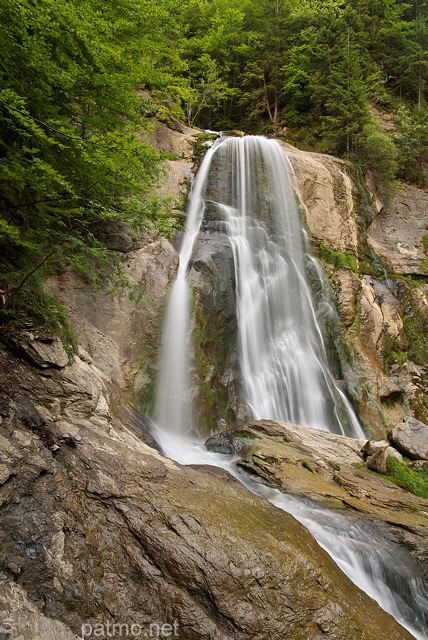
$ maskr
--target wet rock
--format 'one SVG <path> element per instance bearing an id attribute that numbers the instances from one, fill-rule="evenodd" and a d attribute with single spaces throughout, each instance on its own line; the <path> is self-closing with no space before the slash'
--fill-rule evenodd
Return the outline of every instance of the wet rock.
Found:
<path id="1" fill-rule="evenodd" d="M 428 578 L 428 501 L 405 491 L 392 482 L 368 472 L 362 462 L 362 448 L 376 455 L 376 450 L 382 452 L 388 447 L 390 455 L 399 455 L 386 441 L 369 443 L 339 435 L 298 425 L 263 420 L 248 423 L 242 431 L 252 436 L 246 439 L 249 446 L 241 451 L 237 466 L 261 482 L 289 493 L 302 494 L 330 507 L 356 512 L 382 524 L 387 523 L 391 534 L 413 557 Z M 240 431 L 217 435 L 213 442 L 228 442 L 230 453 L 241 441 Z"/>
<path id="2" fill-rule="evenodd" d="M 428 460 L 428 426 L 413 418 L 408 418 L 402 423 L 395 426 L 390 435 L 390 439 L 396 448 L 412 460 Z"/>
<path id="3" fill-rule="evenodd" d="M 205 443 L 206 448 L 210 451 L 227 455 L 243 454 L 247 450 L 254 445 L 254 434 L 248 431 L 242 430 L 219 433 L 207 439 Z"/>
<path id="4" fill-rule="evenodd" d="M 409 634 L 352 584 L 300 524 L 287 514 L 258 498 L 224 475 L 178 465 L 164 458 L 110 418 L 110 430 L 101 430 L 94 410 L 79 427 L 83 440 L 79 447 L 63 447 L 55 458 L 34 435 L 13 441 L 7 437 L 2 450 L 14 475 L 13 493 L 5 493 L 10 481 L 0 489 L 3 497 L 0 570 L 10 577 L 3 593 L 12 600 L 5 606 L 11 624 L 15 624 L 24 637 L 51 639 L 49 633 L 68 640 L 81 633 L 82 623 L 98 630 L 114 623 L 137 624 L 147 635 L 151 624 L 174 624 L 186 640 L 283 640 L 284 633 L 309 640 L 318 639 L 320 627 L 328 630 L 329 638 L 374 640 L 386 631 L 392 640 L 411 639 Z M 36 389 L 40 400 L 45 382 L 18 365 L 7 384 Z M 29 474 L 23 459 L 34 460 L 36 455 L 51 458 L 51 473 Z M 20 628 L 23 622 L 36 626 L 31 637 Z M 367 615 L 372 621 L 367 629 Z"/>
<path id="5" fill-rule="evenodd" d="M 235 271 L 232 248 L 227 235 L 205 228 L 199 235 L 195 244 L 190 265 L 189 276 L 194 298 L 194 336 L 199 348 L 196 354 L 195 364 L 196 374 L 195 422 L 200 433 L 206 436 L 217 431 L 219 415 L 227 424 L 235 426 L 242 413 L 241 388 L 236 340 L 237 330 L 235 284 Z"/>
<path id="6" fill-rule="evenodd" d="M 367 458 L 367 468 L 373 471 L 383 474 L 388 474 L 388 458 L 392 457 L 402 462 L 402 456 L 397 450 L 390 446 L 378 448 L 375 452 Z"/>

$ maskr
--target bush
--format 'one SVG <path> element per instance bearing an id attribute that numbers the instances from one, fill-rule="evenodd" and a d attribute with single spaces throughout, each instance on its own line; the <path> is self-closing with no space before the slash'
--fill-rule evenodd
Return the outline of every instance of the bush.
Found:
<path id="1" fill-rule="evenodd" d="M 383 186 L 386 192 L 392 192 L 396 175 L 398 171 L 398 166 L 397 161 L 398 151 L 396 146 L 390 136 L 383 132 L 379 123 L 375 122 L 371 122 L 363 127 L 362 131 L 358 138 L 358 154 L 361 158 L 363 162 L 372 172 L 375 177 Z"/>

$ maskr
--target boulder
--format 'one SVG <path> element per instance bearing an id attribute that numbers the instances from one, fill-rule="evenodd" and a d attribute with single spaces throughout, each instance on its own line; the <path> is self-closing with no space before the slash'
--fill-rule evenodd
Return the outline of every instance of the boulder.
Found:
<path id="1" fill-rule="evenodd" d="M 65 420 L 61 420 L 53 423 L 50 427 L 50 430 L 59 442 L 62 443 L 62 442 L 73 446 L 80 443 L 82 439 L 78 428 Z"/>
<path id="2" fill-rule="evenodd" d="M 428 426 L 414 418 L 407 418 L 403 423 L 396 425 L 390 434 L 390 439 L 394 446 L 406 456 L 413 460 L 428 460 Z"/>
<path id="3" fill-rule="evenodd" d="M 368 440 L 361 450 L 361 452 L 365 458 L 373 456 L 379 449 L 383 449 L 390 446 L 389 442 L 385 440 L 374 441 Z"/>
<path id="4" fill-rule="evenodd" d="M 392 447 L 387 445 L 387 446 L 378 448 L 372 455 L 367 458 L 367 468 L 373 471 L 383 474 L 387 474 L 389 469 L 388 468 L 388 458 L 392 457 L 402 461 L 402 456 L 397 450 Z"/>

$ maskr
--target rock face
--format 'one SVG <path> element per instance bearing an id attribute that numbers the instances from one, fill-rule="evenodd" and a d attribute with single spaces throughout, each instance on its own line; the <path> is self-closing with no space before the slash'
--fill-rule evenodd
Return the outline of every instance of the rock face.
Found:
<path id="1" fill-rule="evenodd" d="M 384 207 L 368 229 L 368 242 L 371 247 L 390 267 L 397 274 L 416 274 L 427 275 L 427 271 L 423 268 L 422 263 L 426 257 L 421 237 L 426 233 L 426 217 L 423 212 L 428 211 L 428 193 L 411 185 L 402 185 L 398 193 L 388 205 Z"/>
<path id="2" fill-rule="evenodd" d="M 78 338 L 82 356 L 89 362 L 93 363 L 115 384 L 121 387 L 128 387 L 135 396 L 145 392 L 151 378 L 147 371 L 147 367 L 154 366 L 161 316 L 166 295 L 175 276 L 178 260 L 176 252 L 166 239 L 160 238 L 147 242 L 141 249 L 136 249 L 124 254 L 123 267 L 130 281 L 138 289 L 141 299 L 137 304 L 129 298 L 126 290 L 119 296 L 113 297 L 101 292 L 94 291 L 78 277 L 69 272 L 48 282 L 48 291 L 59 299 L 67 311 L 73 331 Z"/>
<path id="3" fill-rule="evenodd" d="M 45 377 L 2 350 L 1 441 L 1 511 L 0 620 L 4 629 L 14 629 L 24 638 L 83 637 L 108 637 L 112 624 L 135 625 L 147 635 L 155 628 L 177 629 L 177 638 L 214 640 L 283 639 L 285 635 L 303 640 L 319 638 L 320 631 L 335 640 L 374 640 L 387 633 L 389 638 L 400 640 L 412 637 L 347 579 L 301 525 L 290 516 L 250 494 L 224 472 L 182 468 L 146 445 L 118 420 L 102 374 L 95 367 L 80 360 L 62 370 L 49 369 Z M 57 420 L 65 420 L 79 429 L 80 440 L 72 442 L 58 436 Z M 39 425 L 24 420 L 17 408 L 22 403 L 43 419 Z M 27 622 L 35 627 L 30 633 L 23 628 Z"/>
<path id="4" fill-rule="evenodd" d="M 310 235 L 317 241 L 325 242 L 330 248 L 342 251 L 349 250 L 357 252 L 358 246 L 358 227 L 354 212 L 353 184 L 345 170 L 342 162 L 328 155 L 300 151 L 288 144 L 283 146 L 286 153 L 294 170 L 297 194 L 303 207 Z"/>
<path id="5" fill-rule="evenodd" d="M 406 456 L 414 460 L 428 460 L 428 426 L 413 418 L 409 418 L 402 423 L 395 426 L 390 435 L 391 440 L 397 448 Z"/>
<path id="6" fill-rule="evenodd" d="M 181 126 L 179 130 L 174 130 L 168 127 L 156 120 L 152 120 L 152 132 L 145 135 L 145 139 L 156 148 L 163 152 L 171 154 L 172 158 L 167 160 L 167 171 L 160 188 L 160 194 L 181 198 L 186 194 L 188 189 L 193 167 L 193 154 L 195 138 L 201 131 Z"/>
<path id="7" fill-rule="evenodd" d="M 47 284 L 48 291 L 60 300 L 67 311 L 74 332 L 78 339 L 81 355 L 94 364 L 117 386 L 124 388 L 147 409 L 151 409 L 158 358 L 158 347 L 162 313 L 167 293 L 175 277 L 178 264 L 178 255 L 171 243 L 150 233 L 138 234 L 125 225 L 116 225 L 111 228 L 105 227 L 100 233 L 109 248 L 121 256 L 121 266 L 140 299 L 137 304 L 129 299 L 128 291 L 124 291 L 118 296 L 109 296 L 104 292 L 94 292 L 83 279 L 69 273 L 50 279 Z M 145 138 L 160 150 L 171 154 L 171 159 L 167 160 L 165 175 L 158 194 L 174 198 L 176 210 L 183 208 L 193 167 L 193 149 L 198 131 L 186 128 L 181 132 L 173 130 L 154 120 L 152 133 Z"/>
<path id="8" fill-rule="evenodd" d="M 192 289 L 195 312 L 194 323 L 194 339 L 197 346 L 195 357 L 196 397 L 197 415 L 195 419 L 199 432 L 208 435 L 224 428 L 223 424 L 235 425 L 238 419 L 242 419 L 242 408 L 236 339 L 237 331 L 234 263 L 232 249 L 227 235 L 211 229 L 212 223 L 207 221 L 195 244 L 190 264 L 189 277 Z"/>
<path id="9" fill-rule="evenodd" d="M 425 336 L 428 319 L 427 284 L 422 282 L 408 282 L 398 274 L 426 274 L 422 267 L 422 262 L 426 256 L 422 241 L 428 200 L 427 192 L 410 185 L 403 185 L 395 198 L 386 205 L 376 198 L 373 180 L 368 179 L 365 192 L 357 180 L 353 183 L 348 176 L 349 166 L 340 161 L 322 154 L 303 152 L 289 145 L 283 145 L 295 173 L 295 189 L 302 206 L 308 230 L 316 245 L 323 244 L 334 251 L 339 265 L 344 251 L 351 252 L 357 260 L 358 273 L 353 273 L 349 267 L 338 267 L 336 263 L 324 265 L 336 289 L 338 305 L 345 331 L 343 336 L 348 347 L 352 364 L 342 360 L 346 383 L 366 429 L 374 435 L 381 437 L 408 414 L 424 422 L 428 422 L 428 411 L 423 399 L 428 382 L 426 371 L 428 349 Z"/>
<path id="10" fill-rule="evenodd" d="M 237 464 L 242 470 L 268 485 L 293 494 L 304 495 L 330 507 L 360 514 L 391 526 L 390 535 L 410 552 L 428 579 L 428 500 L 418 497 L 403 490 L 393 483 L 377 477 L 362 468 L 362 452 L 364 441 L 292 424 L 263 420 L 249 423 L 242 429 L 219 434 L 209 439 L 206 444 L 209 450 L 238 455 L 240 459 Z M 388 447 L 396 454 L 387 441 L 363 448 L 366 454 L 377 456 L 382 455 Z"/>

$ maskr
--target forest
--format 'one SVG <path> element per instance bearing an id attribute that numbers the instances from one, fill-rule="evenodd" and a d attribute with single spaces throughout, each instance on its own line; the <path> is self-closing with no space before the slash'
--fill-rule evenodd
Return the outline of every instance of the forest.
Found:
<path id="1" fill-rule="evenodd" d="M 104 277 L 103 265 L 111 259 L 98 233 L 104 224 L 124 221 L 137 229 L 153 229 L 168 236 L 178 223 L 170 214 L 170 204 L 154 195 L 164 157 L 143 140 L 153 118 L 166 122 L 179 120 L 190 126 L 219 130 L 235 130 L 275 136 L 307 150 L 335 154 L 357 164 L 362 171 L 370 170 L 386 197 L 398 179 L 426 186 L 428 154 L 428 0 L 273 0 L 54 0 L 2 0 L 0 8 L 0 111 L 1 127 L 0 168 L 0 287 L 3 318 L 14 317 L 21 307 L 43 317 L 50 308 L 52 324 L 60 322 L 55 302 L 44 293 L 40 284 L 50 272 L 72 266 L 94 281 Z"/>

